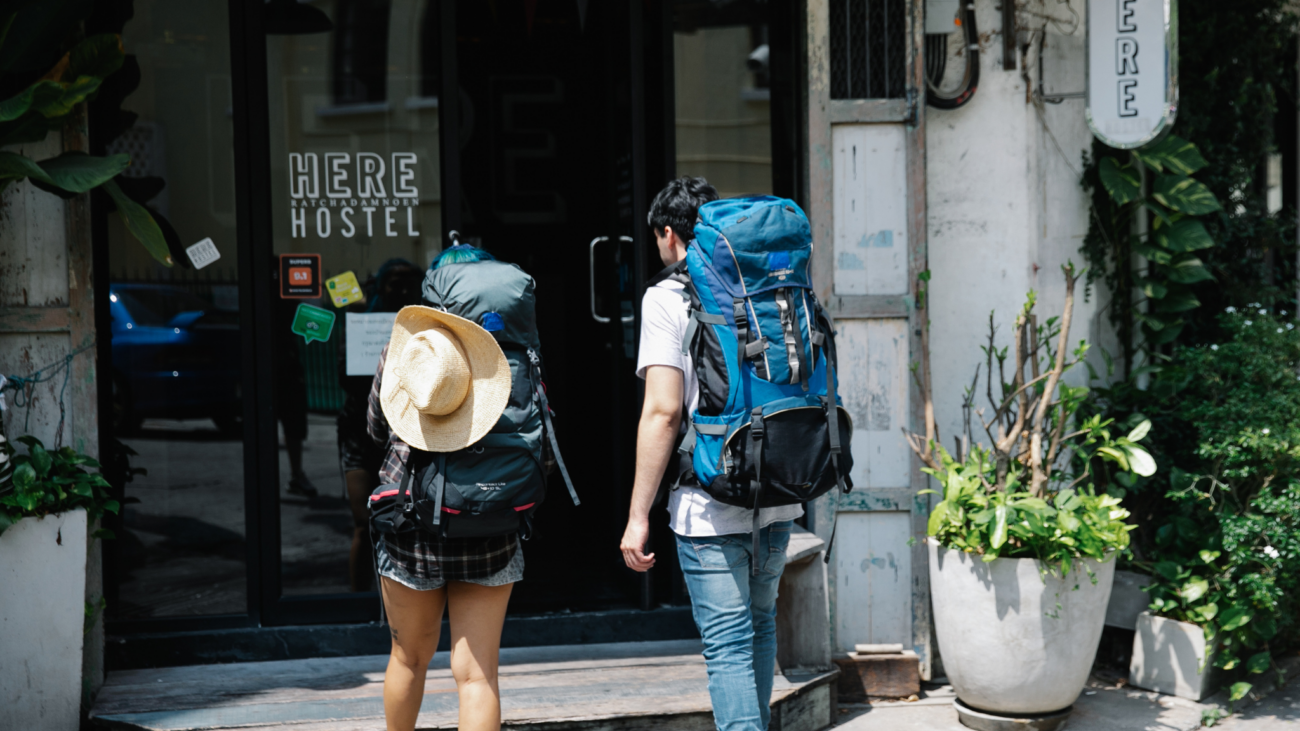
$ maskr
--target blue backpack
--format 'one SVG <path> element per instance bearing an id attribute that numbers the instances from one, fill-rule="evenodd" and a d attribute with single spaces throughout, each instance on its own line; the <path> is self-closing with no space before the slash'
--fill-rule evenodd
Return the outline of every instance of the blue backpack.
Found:
<path id="1" fill-rule="evenodd" d="M 812 291 L 809 270 L 812 247 L 810 226 L 805 214 L 794 201 L 768 196 L 713 201 L 700 207 L 693 240 L 684 261 L 661 275 L 686 284 L 682 295 L 690 300 L 690 318 L 682 348 L 691 358 L 699 384 L 699 402 L 680 447 L 679 484 L 692 484 L 722 503 L 753 508 L 756 543 L 760 508 L 802 503 L 823 495 L 835 486 L 849 492 L 851 418 L 837 395 L 836 358 L 833 326 Z"/>

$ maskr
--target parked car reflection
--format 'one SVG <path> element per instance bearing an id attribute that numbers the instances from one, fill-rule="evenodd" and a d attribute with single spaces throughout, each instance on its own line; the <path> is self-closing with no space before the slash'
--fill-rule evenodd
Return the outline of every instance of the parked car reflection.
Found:
<path id="1" fill-rule="evenodd" d="M 209 417 L 224 434 L 238 436 L 241 424 L 238 313 L 225 310 L 179 286 L 156 284 L 112 283 L 110 293 L 114 425 L 123 433 L 137 429 L 145 418 L 192 419 Z"/>

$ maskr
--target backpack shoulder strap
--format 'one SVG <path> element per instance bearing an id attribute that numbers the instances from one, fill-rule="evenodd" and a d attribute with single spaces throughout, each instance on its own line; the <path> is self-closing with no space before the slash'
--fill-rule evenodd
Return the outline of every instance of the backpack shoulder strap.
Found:
<path id="1" fill-rule="evenodd" d="M 541 361 L 536 352 L 530 349 L 528 353 L 532 369 L 535 389 L 533 397 L 541 412 L 545 431 L 555 457 L 557 465 L 565 482 L 574 505 L 580 505 L 580 501 L 560 451 L 552 422 L 549 404 L 541 378 Z"/>

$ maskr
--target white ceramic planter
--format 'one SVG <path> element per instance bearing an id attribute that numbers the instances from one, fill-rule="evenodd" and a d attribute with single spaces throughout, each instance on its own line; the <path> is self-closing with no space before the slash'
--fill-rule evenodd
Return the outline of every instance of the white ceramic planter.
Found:
<path id="1" fill-rule="evenodd" d="M 1106 611 L 1105 625 L 1135 631 L 1139 615 L 1146 611 L 1151 602 L 1150 595 L 1142 589 L 1153 581 L 1150 576 L 1133 572 L 1116 570 L 1112 591 Z"/>
<path id="2" fill-rule="evenodd" d="M 1041 575 L 1038 562 L 1031 559 L 999 559 L 985 564 L 980 556 L 947 549 L 928 538 L 931 592 L 938 645 L 947 675 L 960 701 L 979 710 L 1007 714 L 1045 714 L 1072 706 L 1086 683 L 1099 643 L 1114 574 L 1114 561 L 1087 561 L 1097 583 L 1077 566 L 1065 579 Z"/>
<path id="3" fill-rule="evenodd" d="M 84 509 L 58 515 L 23 519 L 0 535 L 0 729 L 40 729 L 44 731 L 76 731 L 79 727 L 87 550 L 87 516 Z"/>
<path id="4" fill-rule="evenodd" d="M 1144 612 L 1138 618 L 1130 667 L 1130 685 L 1195 701 L 1199 701 L 1215 692 L 1219 685 L 1218 673 L 1211 662 L 1205 662 L 1207 648 L 1204 632 L 1200 626 L 1157 616 Z"/>

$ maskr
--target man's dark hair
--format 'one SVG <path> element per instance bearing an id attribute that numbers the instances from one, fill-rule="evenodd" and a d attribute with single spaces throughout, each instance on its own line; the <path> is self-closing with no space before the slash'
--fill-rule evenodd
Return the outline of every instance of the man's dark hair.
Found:
<path id="1" fill-rule="evenodd" d="M 702 177 L 684 177 L 671 180 L 656 196 L 652 202 L 648 215 L 648 223 L 653 231 L 660 231 L 665 227 L 670 227 L 684 240 L 688 241 L 693 238 L 693 231 L 697 216 L 697 210 L 702 204 L 719 199 L 718 191 Z"/>

